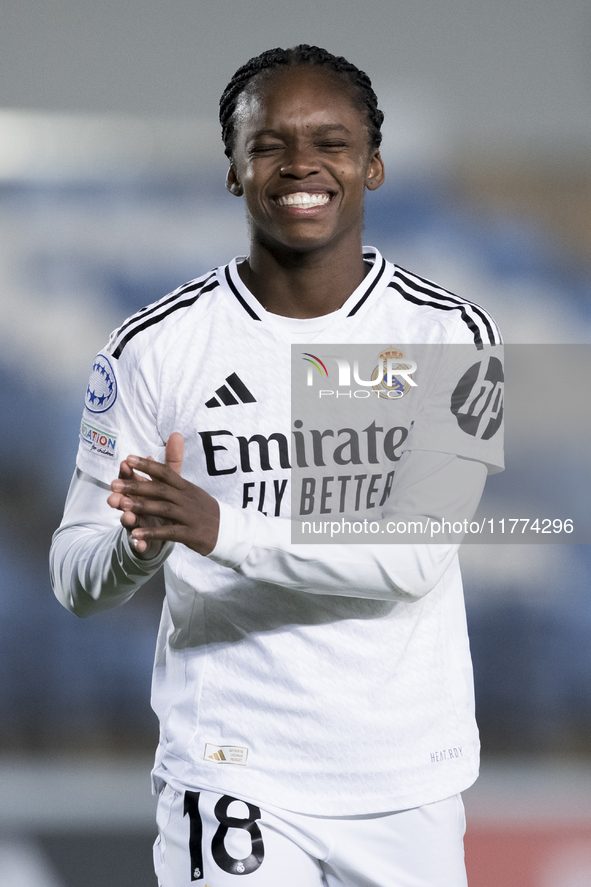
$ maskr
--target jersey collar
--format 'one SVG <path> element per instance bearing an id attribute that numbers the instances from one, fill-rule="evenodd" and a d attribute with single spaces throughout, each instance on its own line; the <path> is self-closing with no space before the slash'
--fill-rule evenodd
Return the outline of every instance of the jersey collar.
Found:
<path id="1" fill-rule="evenodd" d="M 382 257 L 378 250 L 370 246 L 363 246 L 363 260 L 372 265 L 371 269 L 364 279 L 342 306 L 332 314 L 332 318 L 343 318 L 354 317 L 361 309 L 365 307 L 373 294 L 382 290 L 389 278 L 387 271 L 388 263 Z M 233 259 L 228 265 L 220 267 L 217 272 L 219 281 L 223 287 L 228 289 L 242 309 L 253 321 L 272 323 L 277 316 L 267 311 L 244 284 L 238 272 L 238 265 L 245 260 L 246 256 L 240 256 Z"/>

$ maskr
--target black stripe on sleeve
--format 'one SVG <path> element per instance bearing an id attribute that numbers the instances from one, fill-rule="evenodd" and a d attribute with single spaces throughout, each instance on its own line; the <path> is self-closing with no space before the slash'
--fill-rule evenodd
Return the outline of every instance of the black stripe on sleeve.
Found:
<path id="1" fill-rule="evenodd" d="M 192 280 L 180 286 L 169 295 L 152 304 L 142 308 L 130 317 L 121 325 L 117 331 L 115 340 L 120 339 L 123 333 L 131 326 L 142 321 L 147 317 L 160 311 L 172 302 L 187 294 L 199 289 L 201 293 L 206 293 L 218 286 L 214 271 L 203 280 Z M 213 276 L 213 283 L 208 283 L 210 282 Z"/>
<path id="2" fill-rule="evenodd" d="M 488 314 L 477 304 L 461 298 L 450 292 L 438 287 L 431 282 L 407 271 L 397 265 L 396 272 L 407 285 L 432 299 L 450 302 L 455 306 L 468 308 L 478 316 L 483 323 L 490 344 L 502 344 L 502 337 L 496 324 Z M 423 286 L 416 282 L 420 280 Z M 438 303 L 433 307 L 439 307 Z"/>
<path id="3" fill-rule="evenodd" d="M 139 323 L 127 332 L 127 333 L 119 342 L 112 355 L 115 359 L 118 359 L 126 346 L 133 337 L 149 327 L 158 323 L 162 320 L 181 308 L 188 307 L 195 303 L 203 293 L 213 290 L 220 283 L 216 280 L 201 289 L 195 295 L 188 299 L 183 299 L 179 300 L 180 293 L 176 295 L 173 303 L 165 310 L 144 319 L 144 316 L 136 317 Z M 190 290 L 183 290 L 182 295 L 196 288 L 191 286 Z"/>
<path id="4" fill-rule="evenodd" d="M 459 310 L 462 318 L 472 333 L 476 347 L 479 351 L 484 347 L 479 328 L 473 319 L 469 315 L 464 304 L 445 305 L 438 302 L 415 296 L 407 292 L 398 284 L 392 280 L 387 286 L 396 290 L 406 300 L 418 305 L 428 306 L 447 311 L 454 310 Z M 493 340 L 490 344 L 495 344 Z"/>
<path id="5" fill-rule="evenodd" d="M 125 321 L 117 331 L 118 336 L 122 334 L 129 326 L 147 316 L 156 312 L 184 294 L 194 291 L 203 286 L 202 292 L 206 292 L 215 287 L 216 281 L 208 287 L 205 285 L 215 277 L 215 271 L 204 280 L 190 281 L 178 288 L 169 295 L 154 304 L 149 305 L 141 309 Z"/>

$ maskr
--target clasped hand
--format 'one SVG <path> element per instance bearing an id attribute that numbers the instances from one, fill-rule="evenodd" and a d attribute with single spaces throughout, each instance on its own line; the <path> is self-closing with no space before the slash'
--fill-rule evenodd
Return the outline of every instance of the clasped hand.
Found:
<path id="1" fill-rule="evenodd" d="M 171 434 L 166 444 L 164 465 L 151 457 L 145 458 L 131 455 L 121 463 L 119 477 L 111 483 L 111 493 L 107 500 L 111 507 L 122 512 L 121 523 L 129 532 L 133 548 L 140 557 L 147 559 L 157 556 L 165 541 L 180 542 L 202 555 L 209 554 L 216 545 L 219 523 L 219 506 L 216 499 L 181 476 L 185 440 L 179 432 Z M 136 472 L 141 472 L 149 477 L 144 477 Z"/>

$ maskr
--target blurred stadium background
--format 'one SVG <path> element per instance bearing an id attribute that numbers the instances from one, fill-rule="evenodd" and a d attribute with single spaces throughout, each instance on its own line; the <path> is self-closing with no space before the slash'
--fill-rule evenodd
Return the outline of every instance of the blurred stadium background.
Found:
<path id="1" fill-rule="evenodd" d="M 162 590 L 158 579 L 123 609 L 80 622 L 53 599 L 47 575 L 47 552 L 73 470 L 82 398 L 93 356 L 124 317 L 185 281 L 247 249 L 242 205 L 223 188 L 225 165 L 216 122 L 216 100 L 238 64 L 269 46 L 313 42 L 345 55 L 370 73 L 386 114 L 384 149 L 389 181 L 367 201 L 366 240 L 399 263 L 491 309 L 510 343 L 591 343 L 591 8 L 586 0 L 394 0 L 285 2 L 222 0 L 217 3 L 98 0 L 87 7 L 70 0 L 4 0 L 0 16 L 0 791 L 0 882 L 6 887 L 125 887 L 154 884 L 149 855 L 154 829 L 148 776 L 157 727 L 147 699 Z M 464 551 L 465 581 L 483 746 L 483 776 L 465 798 L 469 814 L 467 847 L 470 887 L 582 887 L 591 884 L 591 559 L 588 546 L 470 546 Z M 552 428 L 548 418 L 559 461 L 565 429 Z"/>

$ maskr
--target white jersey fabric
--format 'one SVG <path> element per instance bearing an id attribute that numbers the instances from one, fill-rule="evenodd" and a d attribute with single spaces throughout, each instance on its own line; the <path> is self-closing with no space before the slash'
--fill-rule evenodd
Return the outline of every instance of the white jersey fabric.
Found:
<path id="1" fill-rule="evenodd" d="M 465 789 L 477 778 L 479 742 L 474 716 L 473 682 L 456 545 L 292 545 L 290 531 L 290 451 L 282 444 L 291 438 L 289 365 L 291 343 L 458 343 L 484 348 L 501 342 L 494 323 L 481 308 L 385 261 L 375 249 L 363 248 L 372 270 L 341 308 L 333 314 L 305 321 L 268 314 L 239 279 L 237 260 L 186 285 L 126 321 L 94 362 L 81 428 L 77 475 L 52 554 L 54 588 L 63 605 L 82 613 L 124 602 L 165 561 L 166 594 L 155 657 L 152 704 L 160 720 L 160 740 L 154 771 L 155 785 L 165 782 L 178 791 L 205 789 L 302 813 L 337 816 L 404 809 L 438 801 Z M 91 516 L 85 503 L 107 497 L 103 487 L 117 476 L 119 462 L 131 453 L 163 460 L 165 442 L 173 431 L 185 437 L 184 477 L 207 490 L 220 501 L 221 519 L 217 548 L 206 558 L 181 545 L 167 545 L 155 561 L 142 561 L 132 553 L 116 512 L 98 505 Z M 379 518 L 394 507 L 401 513 L 412 513 L 413 476 L 421 486 L 438 473 L 449 480 L 437 489 L 464 490 L 462 506 L 475 510 L 486 472 L 502 469 L 501 434 L 480 437 L 465 432 L 431 436 L 419 420 L 396 456 L 393 488 Z M 457 506 L 450 493 L 449 514 Z"/>

